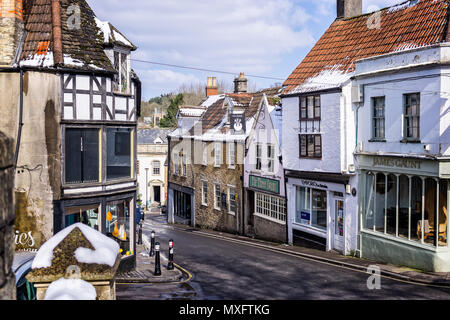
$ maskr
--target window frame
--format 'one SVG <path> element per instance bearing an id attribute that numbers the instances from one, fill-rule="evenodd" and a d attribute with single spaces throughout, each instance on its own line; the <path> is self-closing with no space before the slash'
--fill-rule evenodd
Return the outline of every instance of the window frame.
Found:
<path id="1" fill-rule="evenodd" d="M 135 173 L 134 173 L 135 139 L 134 137 L 135 133 L 135 129 L 131 127 L 117 126 L 105 126 L 104 129 L 106 137 L 105 146 L 106 150 L 105 165 L 105 170 L 106 174 L 105 179 L 107 181 L 113 181 L 130 179 L 134 178 Z M 129 155 L 122 155 L 130 157 L 130 175 L 126 177 L 122 177 L 108 178 L 108 131 L 113 129 L 124 129 L 129 130 L 130 139 L 129 144 L 130 142 L 130 151 Z M 116 134 L 121 132 L 116 130 L 114 137 L 115 141 L 114 142 L 114 148 L 116 148 L 117 141 L 116 138 Z M 114 155 L 117 156 L 117 154 Z"/>
<path id="2" fill-rule="evenodd" d="M 322 135 L 320 134 L 299 134 L 299 158 L 321 160 L 323 156 L 322 148 L 323 146 Z M 313 154 L 311 157 L 309 154 L 310 138 L 314 139 L 313 140 L 313 144 L 312 146 L 313 150 Z M 302 153 L 302 140 L 305 139 L 305 153 Z M 316 151 L 319 146 L 320 148 L 320 156 Z M 317 143 L 317 138 L 319 138 L 319 143 Z"/>
<path id="3" fill-rule="evenodd" d="M 131 93 L 131 72 L 130 57 L 130 53 L 128 50 L 124 50 L 116 47 L 117 48 L 112 49 L 113 53 L 113 65 L 118 74 L 114 76 L 113 85 L 113 92 L 116 93 L 128 95 Z M 126 77 L 127 85 L 125 90 L 123 90 L 122 76 L 122 72 L 124 65 L 122 60 L 125 55 L 126 63 Z"/>
<path id="4" fill-rule="evenodd" d="M 205 180 L 201 180 L 202 184 L 201 195 L 201 204 L 204 206 L 208 206 L 208 182 Z"/>
<path id="5" fill-rule="evenodd" d="M 372 97 L 371 100 L 371 106 L 372 128 L 372 137 L 371 141 L 376 141 L 385 142 L 386 136 L 386 125 L 385 121 L 386 115 L 386 101 L 385 96 L 378 96 L 376 97 Z M 381 108 L 380 107 L 380 106 L 376 104 L 379 99 L 383 99 L 383 104 L 382 106 L 383 114 L 384 115 L 380 116 L 377 114 L 377 109 Z M 378 124 L 379 126 L 382 122 L 383 126 L 383 136 L 379 135 L 380 129 L 377 125 Z M 378 136 L 377 134 L 378 131 Z"/>
<path id="6" fill-rule="evenodd" d="M 215 183 L 214 186 L 214 209 L 220 211 L 221 209 L 221 203 L 222 199 L 220 189 L 220 184 Z M 218 194 L 217 195 L 217 190 L 220 193 Z"/>
<path id="7" fill-rule="evenodd" d="M 236 187 L 234 186 L 228 186 L 227 199 L 228 207 L 228 213 L 232 215 L 236 215 L 237 209 L 237 198 Z M 234 211 L 231 210 L 231 190 L 234 190 L 235 199 L 233 200 L 234 202 Z"/>
<path id="8" fill-rule="evenodd" d="M 299 119 L 300 121 L 304 121 L 321 120 L 321 96 L 319 95 L 304 95 L 306 96 L 301 96 L 299 99 Z M 310 104 L 312 101 L 312 105 Z M 309 115 L 311 114 L 312 116 Z"/>
<path id="9" fill-rule="evenodd" d="M 153 160 L 152 163 L 152 175 L 158 176 L 161 175 L 161 161 L 157 160 Z M 156 168 L 155 163 L 158 163 L 158 165 Z M 155 173 L 155 169 L 157 169 L 157 173 Z"/>
<path id="10" fill-rule="evenodd" d="M 421 134 L 420 129 L 420 105 L 421 101 L 420 96 L 420 92 L 416 92 L 414 93 L 409 93 L 403 94 L 403 138 L 402 142 L 420 142 L 420 138 Z M 416 114 L 410 114 L 412 115 L 407 114 L 408 107 L 412 108 L 412 103 L 411 105 L 410 101 L 408 105 L 408 99 L 413 96 L 416 96 L 417 102 L 417 107 Z M 414 123 L 415 118 L 417 121 L 417 127 L 412 126 L 411 128 L 417 128 L 417 137 L 408 137 L 408 130 L 410 127 L 406 124 L 410 123 Z"/>
<path id="11" fill-rule="evenodd" d="M 228 162 L 228 168 L 231 169 L 235 169 L 236 161 L 236 146 L 234 141 L 229 143 L 228 144 L 228 158 L 227 156 Z"/>
<path id="12" fill-rule="evenodd" d="M 267 164 L 267 172 L 271 173 L 275 173 L 275 152 L 276 148 L 275 144 L 268 143 L 267 145 L 266 143 L 267 158 L 266 156 Z M 272 150 L 272 152 L 268 152 L 270 151 L 268 150 Z M 268 155 L 271 153 L 271 157 Z M 273 165 L 270 165 L 271 164 Z"/>
<path id="13" fill-rule="evenodd" d="M 285 225 L 287 220 L 287 214 L 286 199 L 279 197 L 266 194 L 265 193 L 255 192 L 254 202 L 254 206 L 255 210 L 254 215 L 280 224 Z M 278 210 L 274 210 L 275 207 Z"/>
<path id="14" fill-rule="evenodd" d="M 214 145 L 214 167 L 221 167 L 222 163 L 222 143 L 220 142 L 215 142 Z"/>
<path id="15" fill-rule="evenodd" d="M 262 149 L 263 144 L 258 142 L 259 143 L 255 143 L 255 170 L 257 171 L 261 171 L 262 169 L 263 151 L 263 147 Z"/>

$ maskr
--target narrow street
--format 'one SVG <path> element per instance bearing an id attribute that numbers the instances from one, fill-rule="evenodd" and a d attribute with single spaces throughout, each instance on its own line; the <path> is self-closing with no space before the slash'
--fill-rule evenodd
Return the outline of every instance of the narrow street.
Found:
<path id="1" fill-rule="evenodd" d="M 188 229 L 184 231 L 180 228 L 167 224 L 166 216 L 147 215 L 144 224 L 144 234 L 149 238 L 151 230 L 155 230 L 157 239 L 161 244 L 161 252 L 167 256 L 169 238 L 175 242 L 175 262 L 191 274 L 192 278 L 188 282 L 173 284 L 129 285 L 125 286 L 119 285 L 117 289 L 118 299 L 145 300 L 192 299 L 209 300 L 325 300 L 332 299 L 336 300 L 357 299 L 369 300 L 388 299 L 450 299 L 450 289 L 412 284 L 381 277 L 381 290 L 368 290 L 367 285 L 369 274 L 321 263 L 236 242 L 199 233 Z"/>

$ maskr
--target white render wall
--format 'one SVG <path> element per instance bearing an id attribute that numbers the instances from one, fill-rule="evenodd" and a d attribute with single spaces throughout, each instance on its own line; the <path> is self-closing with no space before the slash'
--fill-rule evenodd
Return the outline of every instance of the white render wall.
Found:
<path id="1" fill-rule="evenodd" d="M 381 151 L 385 153 L 424 155 L 436 155 L 441 152 L 446 155 L 450 154 L 450 140 L 448 106 L 448 94 L 439 93 L 442 91 L 450 92 L 447 77 L 440 78 L 440 69 L 436 67 L 421 71 L 413 71 L 384 75 L 375 75 L 369 78 L 359 80 L 358 84 L 364 85 L 364 105 L 358 110 L 358 140 L 362 145 L 362 151 L 374 153 Z M 420 143 L 404 143 L 400 142 L 403 138 L 404 123 L 403 119 L 404 109 L 403 94 L 420 92 Z M 369 142 L 372 137 L 372 106 L 371 97 L 385 96 L 385 142 Z M 430 146 L 430 152 L 423 149 L 426 145 Z"/>
<path id="2" fill-rule="evenodd" d="M 342 161 L 341 154 L 341 126 L 340 122 L 341 94 L 338 93 L 321 94 L 321 117 L 320 132 L 322 135 L 322 160 L 304 159 L 299 159 L 299 136 L 300 132 L 299 111 L 299 98 L 295 97 L 283 98 L 282 134 L 283 156 L 283 167 L 288 170 L 330 172 L 341 173 L 341 165 Z"/>
<path id="3" fill-rule="evenodd" d="M 166 166 L 164 166 L 165 162 L 167 158 L 167 155 L 156 155 L 138 153 L 137 159 L 139 162 L 139 174 L 137 175 L 138 185 L 138 194 L 141 194 L 141 199 L 144 206 L 149 199 L 153 204 L 153 198 L 154 198 L 152 185 L 159 185 L 151 182 L 157 180 L 162 181 L 161 188 L 161 203 L 164 204 L 166 200 L 166 196 L 165 192 L 166 188 Z M 160 175 L 153 175 L 153 168 L 152 161 L 160 161 Z M 146 199 L 146 168 L 148 168 L 148 175 L 147 177 L 149 185 L 147 190 L 148 194 L 148 199 Z"/>

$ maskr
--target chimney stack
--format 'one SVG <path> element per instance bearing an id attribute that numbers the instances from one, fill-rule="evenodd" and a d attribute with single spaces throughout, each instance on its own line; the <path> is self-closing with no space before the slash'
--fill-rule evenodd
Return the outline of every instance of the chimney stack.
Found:
<path id="1" fill-rule="evenodd" d="M 337 19 L 344 19 L 349 18 L 363 14 L 362 13 L 362 0 L 337 0 Z"/>
<path id="2" fill-rule="evenodd" d="M 206 88 L 206 97 L 208 97 L 214 95 L 218 95 L 218 88 L 217 84 L 216 77 L 208 77 L 208 80 Z"/>
<path id="3" fill-rule="evenodd" d="M 0 5 L 0 66 L 10 66 L 15 63 L 14 59 L 24 31 L 23 6 L 22 0 L 1 0 Z"/>
<path id="4" fill-rule="evenodd" d="M 244 73 L 245 72 L 241 72 L 239 77 L 234 80 L 235 89 L 234 93 L 247 93 L 247 78 L 245 78 Z"/>

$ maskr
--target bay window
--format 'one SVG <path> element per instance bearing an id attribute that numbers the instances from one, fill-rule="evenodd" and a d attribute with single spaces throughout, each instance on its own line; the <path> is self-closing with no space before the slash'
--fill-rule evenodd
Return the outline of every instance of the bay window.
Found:
<path id="1" fill-rule="evenodd" d="M 448 181 L 442 179 L 401 174 L 366 172 L 365 177 L 366 185 L 363 224 L 363 229 L 372 231 L 398 238 L 404 239 L 434 246 L 447 246 L 447 191 Z"/>
<path id="2" fill-rule="evenodd" d="M 65 182 L 68 184 L 72 184 L 96 182 L 100 181 L 99 167 L 100 151 L 100 144 L 99 129 L 89 128 L 65 128 Z"/>
<path id="3" fill-rule="evenodd" d="M 132 150 L 131 141 L 131 137 L 132 129 L 126 128 L 107 128 L 106 132 L 107 138 L 107 158 L 106 171 L 107 179 L 131 178 L 131 164 L 132 160 L 131 155 Z"/>
<path id="4" fill-rule="evenodd" d="M 124 52 L 114 51 L 114 68 L 119 73 L 115 76 L 114 87 L 114 91 L 127 94 L 129 91 L 130 74 L 129 67 L 129 53 Z"/>

